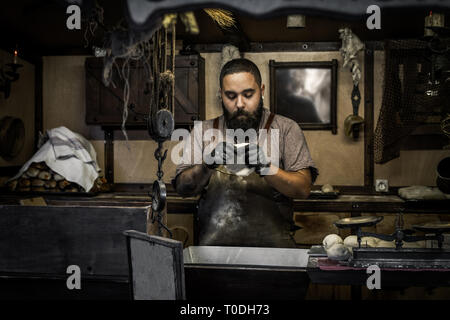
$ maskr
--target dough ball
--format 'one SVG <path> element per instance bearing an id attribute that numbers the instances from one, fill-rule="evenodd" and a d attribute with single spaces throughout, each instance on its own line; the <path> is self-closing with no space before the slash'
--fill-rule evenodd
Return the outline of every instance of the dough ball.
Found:
<path id="1" fill-rule="evenodd" d="M 44 186 L 44 187 L 48 189 L 52 189 L 56 188 L 57 184 L 58 183 L 54 180 L 47 180 L 49 181 L 45 181 Z"/>
<path id="2" fill-rule="evenodd" d="M 343 244 L 343 240 L 342 239 L 339 235 L 335 234 L 328 234 L 323 240 L 323 245 L 326 251 L 327 250 L 333 245 L 337 243 L 342 244 Z"/>
<path id="3" fill-rule="evenodd" d="M 332 260 L 347 260 L 350 258 L 351 254 L 349 249 L 341 243 L 335 243 L 326 251 L 327 253 L 328 258 Z"/>
<path id="4" fill-rule="evenodd" d="M 64 178 L 64 177 L 58 174 L 54 174 L 54 180 L 58 182 L 65 179 Z"/>
<path id="5" fill-rule="evenodd" d="M 377 242 L 377 247 L 382 248 L 395 248 L 395 241 L 389 241 L 381 240 Z"/>
<path id="6" fill-rule="evenodd" d="M 343 243 L 344 243 L 345 246 L 350 247 L 358 247 L 357 236 L 355 235 L 350 235 L 345 238 Z"/>
<path id="7" fill-rule="evenodd" d="M 23 188 L 30 187 L 31 185 L 31 180 L 29 179 L 25 179 L 21 178 L 18 183 L 19 185 L 19 187 Z"/>
<path id="8" fill-rule="evenodd" d="M 45 183 L 43 180 L 37 179 L 33 179 L 31 183 L 32 186 L 35 187 L 43 187 Z"/>
<path id="9" fill-rule="evenodd" d="M 31 167 L 24 173 L 29 177 L 30 177 L 34 178 L 38 176 L 40 171 L 38 171 L 40 170 L 32 167 Z"/>
<path id="10" fill-rule="evenodd" d="M 332 192 L 334 191 L 333 186 L 329 185 L 331 184 L 326 184 L 324 185 L 323 185 L 321 189 L 323 191 L 321 192 L 328 193 Z"/>
<path id="11" fill-rule="evenodd" d="M 361 247 L 368 247 L 372 248 L 377 247 L 377 243 L 379 242 L 379 239 L 372 237 L 362 237 L 361 240 Z M 346 237 L 343 243 L 345 245 L 348 247 L 354 247 L 352 248 L 358 247 L 357 235 L 352 235 L 347 237 Z"/>
<path id="12" fill-rule="evenodd" d="M 38 163 L 32 163 L 31 166 L 32 167 L 36 168 L 40 170 L 42 170 L 46 169 L 47 165 L 46 166 L 45 162 L 40 162 Z"/>
<path id="13" fill-rule="evenodd" d="M 422 240 L 424 241 L 407 242 L 404 241 L 402 247 L 405 248 L 426 248 L 426 241 Z"/>
<path id="14" fill-rule="evenodd" d="M 41 171 L 38 176 L 39 179 L 45 180 L 49 180 L 51 179 L 51 175 L 49 171 Z"/>
<path id="15" fill-rule="evenodd" d="M 71 183 L 66 180 L 62 180 L 60 181 L 59 181 L 58 185 L 60 189 L 64 189 L 69 186 L 70 186 Z"/>
<path id="16" fill-rule="evenodd" d="M 366 247 L 373 248 L 377 247 L 377 243 L 379 242 L 379 239 L 374 237 L 362 237 L 361 242 L 361 247 Z"/>

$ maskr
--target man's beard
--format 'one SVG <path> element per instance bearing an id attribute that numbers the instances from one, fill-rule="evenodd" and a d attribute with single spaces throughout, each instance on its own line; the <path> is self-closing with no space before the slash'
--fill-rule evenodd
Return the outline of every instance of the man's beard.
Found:
<path id="1" fill-rule="evenodd" d="M 222 107 L 224 115 L 227 128 L 236 130 L 237 129 L 241 129 L 245 131 L 249 129 L 253 129 L 258 130 L 260 122 L 262 117 L 263 111 L 263 100 L 261 96 L 260 100 L 259 105 L 256 111 L 252 113 L 246 111 L 242 109 L 238 109 L 235 113 L 230 113 L 225 107 L 222 101 Z"/>

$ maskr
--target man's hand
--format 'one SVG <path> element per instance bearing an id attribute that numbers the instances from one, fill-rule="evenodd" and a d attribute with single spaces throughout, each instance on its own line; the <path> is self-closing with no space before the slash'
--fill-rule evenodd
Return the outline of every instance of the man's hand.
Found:
<path id="1" fill-rule="evenodd" d="M 210 155 L 206 156 L 204 162 L 206 166 L 210 169 L 215 169 L 221 164 L 227 164 L 227 162 L 234 161 L 236 152 L 233 144 L 229 142 L 222 142 L 217 145 L 213 150 Z"/>
<path id="2" fill-rule="evenodd" d="M 249 143 L 245 148 L 245 163 L 248 167 L 253 168 L 255 168 L 255 172 L 261 175 L 262 170 L 270 167 L 271 163 L 269 159 L 267 159 L 262 147 L 252 143 Z"/>

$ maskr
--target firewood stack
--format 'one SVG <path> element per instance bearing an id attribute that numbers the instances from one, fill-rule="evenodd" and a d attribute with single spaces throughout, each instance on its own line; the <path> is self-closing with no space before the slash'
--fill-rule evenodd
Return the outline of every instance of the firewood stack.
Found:
<path id="1" fill-rule="evenodd" d="M 39 163 L 32 163 L 26 171 L 22 175 L 20 178 L 11 181 L 7 184 L 9 191 L 24 192 L 86 192 L 84 188 L 75 183 L 67 181 L 64 177 L 51 170 L 43 161 Z M 103 177 L 98 177 L 95 182 L 94 185 L 89 192 L 106 192 L 111 191 L 111 187 Z"/>

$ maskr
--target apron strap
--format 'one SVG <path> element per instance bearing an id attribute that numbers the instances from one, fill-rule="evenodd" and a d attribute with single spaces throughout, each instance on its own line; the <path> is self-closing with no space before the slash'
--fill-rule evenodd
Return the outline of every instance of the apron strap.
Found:
<path id="1" fill-rule="evenodd" d="M 272 124 L 275 114 L 271 112 L 264 128 L 265 130 L 269 130 L 271 124 Z"/>

